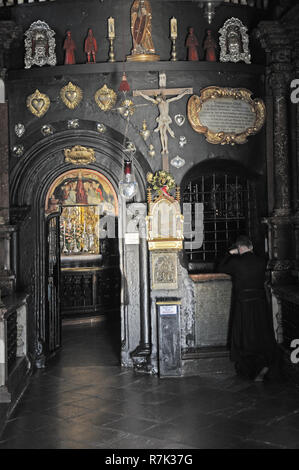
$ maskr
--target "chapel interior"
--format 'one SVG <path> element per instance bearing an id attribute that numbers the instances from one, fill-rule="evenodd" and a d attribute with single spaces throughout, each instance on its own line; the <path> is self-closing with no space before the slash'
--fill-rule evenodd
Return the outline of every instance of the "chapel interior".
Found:
<path id="1" fill-rule="evenodd" d="M 293 432 L 299 428 L 298 409 L 299 360 L 295 354 L 299 344 L 299 38 L 299 5 L 293 0 L 0 0 L 0 448 L 299 448 Z M 282 359 L 283 383 L 258 386 L 237 380 L 229 356 L 228 341 L 231 317 L 232 283 L 229 275 L 217 272 L 216 265 L 240 234 L 251 238 L 255 252 L 267 260 L 266 285 L 267 301 Z M 167 423 L 172 423 L 172 431 L 165 436 Z"/>

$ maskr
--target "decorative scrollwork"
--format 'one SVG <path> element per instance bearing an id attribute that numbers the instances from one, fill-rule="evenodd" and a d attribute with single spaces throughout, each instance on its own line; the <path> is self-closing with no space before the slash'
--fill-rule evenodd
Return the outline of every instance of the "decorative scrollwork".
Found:
<path id="1" fill-rule="evenodd" d="M 188 102 L 188 118 L 192 127 L 196 132 L 204 134 L 208 142 L 214 144 L 242 144 L 246 142 L 248 136 L 253 135 L 259 132 L 264 124 L 266 115 L 266 110 L 264 102 L 260 99 L 251 100 L 252 93 L 250 90 L 239 88 L 224 88 L 214 86 L 205 88 L 201 92 L 201 96 L 193 95 Z"/>
<path id="2" fill-rule="evenodd" d="M 88 148 L 78 145 L 77 145 L 69 149 L 69 148 L 64 150 L 65 160 L 65 162 L 71 163 L 77 165 L 86 165 L 91 163 L 95 161 L 96 160 L 95 156 L 95 152 L 93 148 Z"/>

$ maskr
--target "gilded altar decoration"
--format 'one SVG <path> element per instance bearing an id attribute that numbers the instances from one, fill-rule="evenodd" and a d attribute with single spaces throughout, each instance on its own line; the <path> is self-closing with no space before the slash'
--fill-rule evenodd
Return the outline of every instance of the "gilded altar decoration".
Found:
<path id="1" fill-rule="evenodd" d="M 193 129 L 197 132 L 205 135 L 207 142 L 214 144 L 243 144 L 247 141 L 247 137 L 258 133 L 264 125 L 266 116 L 266 110 L 264 102 L 260 99 L 256 99 L 252 100 L 252 91 L 242 88 L 224 88 L 213 86 L 201 90 L 201 96 L 194 95 L 189 99 L 187 107 L 188 111 L 188 119 Z"/>
<path id="2" fill-rule="evenodd" d="M 177 256 L 177 253 L 152 253 L 152 289 L 156 290 L 160 289 L 169 290 L 178 288 Z"/>
<path id="3" fill-rule="evenodd" d="M 86 165 L 91 163 L 95 161 L 96 160 L 95 156 L 95 152 L 93 148 L 88 148 L 78 145 L 77 145 L 69 149 L 70 148 L 64 149 L 65 161 L 66 162 L 71 163 L 77 165 Z"/>
<path id="4" fill-rule="evenodd" d="M 102 111 L 107 111 L 113 108 L 113 107 L 116 102 L 117 96 L 113 89 L 108 88 L 106 84 L 96 92 L 94 97 L 96 103 Z"/>
<path id="5" fill-rule="evenodd" d="M 180 191 L 177 187 L 175 198 L 169 194 L 170 190 L 175 187 L 175 182 L 172 176 L 164 171 L 159 171 L 155 175 L 149 174 L 147 178 L 148 182 L 151 187 L 148 188 L 148 215 L 146 219 L 147 234 L 147 238 L 149 246 L 149 250 L 173 250 L 177 251 L 182 249 L 183 231 L 183 218 L 180 207 Z M 153 200 L 152 190 L 157 191 L 157 195 Z"/>
<path id="6" fill-rule="evenodd" d="M 31 24 L 30 28 L 25 32 L 25 68 L 27 69 L 34 65 L 43 66 L 47 64 L 52 66 L 56 66 L 55 41 L 54 37 L 56 33 L 43 21 L 39 20 Z"/>
<path id="7" fill-rule="evenodd" d="M 62 208 L 60 219 L 60 243 L 62 256 L 85 254 L 100 254 L 100 234 L 99 230 L 100 220 L 100 211 L 99 206 L 80 206 L 67 206 Z"/>
<path id="8" fill-rule="evenodd" d="M 48 96 L 42 93 L 37 89 L 34 93 L 28 96 L 26 101 L 27 107 L 31 113 L 38 117 L 39 118 L 43 116 L 48 110 L 50 106 L 50 100 Z"/>
<path id="9" fill-rule="evenodd" d="M 82 99 L 83 95 L 81 88 L 71 82 L 70 82 L 60 90 L 60 96 L 64 104 L 70 109 L 74 109 L 78 106 Z"/>
<path id="10" fill-rule="evenodd" d="M 220 35 L 219 43 L 220 45 L 220 62 L 235 62 L 243 61 L 248 64 L 252 63 L 251 62 L 251 56 L 249 50 L 249 39 L 247 29 L 239 19 L 234 17 L 227 20 L 219 31 Z"/>
<path id="11" fill-rule="evenodd" d="M 131 31 L 133 43 L 133 48 L 130 56 L 126 56 L 128 61 L 139 61 L 143 62 L 160 60 L 160 56 L 155 53 L 155 48 L 153 43 L 151 29 L 152 31 L 152 12 L 151 5 L 149 0 L 134 0 L 131 10 Z"/>
<path id="12" fill-rule="evenodd" d="M 101 225 L 103 216 L 114 217 L 118 216 L 118 204 L 117 195 L 111 183 L 105 176 L 98 172 L 93 170 L 80 168 L 66 172 L 57 178 L 51 186 L 46 197 L 46 213 L 56 211 L 61 207 L 60 226 L 60 243 L 62 256 L 67 256 L 93 254 L 100 254 L 100 239 L 105 237 L 105 225 Z M 110 229 L 114 230 L 114 224 Z"/>

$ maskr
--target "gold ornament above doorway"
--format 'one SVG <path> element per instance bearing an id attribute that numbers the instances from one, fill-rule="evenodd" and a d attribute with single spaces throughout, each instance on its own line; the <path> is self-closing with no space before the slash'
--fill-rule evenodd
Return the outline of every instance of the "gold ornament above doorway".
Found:
<path id="1" fill-rule="evenodd" d="M 38 118 L 43 116 L 48 110 L 50 106 L 50 100 L 48 96 L 42 93 L 37 89 L 35 92 L 27 97 L 26 102 L 27 107 L 31 113 L 38 117 Z"/>
<path id="2" fill-rule="evenodd" d="M 96 91 L 94 98 L 96 103 L 102 111 L 107 111 L 113 108 L 113 107 L 116 102 L 117 96 L 113 89 L 109 89 L 106 84 L 100 89 Z"/>
<path id="3" fill-rule="evenodd" d="M 70 109 L 74 109 L 78 106 L 82 99 L 83 95 L 81 88 L 75 85 L 71 82 L 70 82 L 60 90 L 60 96 L 64 104 Z"/>
<path id="4" fill-rule="evenodd" d="M 94 149 L 90 148 L 87 148 L 79 145 L 77 145 L 69 149 L 70 148 L 64 149 L 65 161 L 66 162 L 71 163 L 77 165 L 86 165 L 91 163 L 95 161 L 96 160 L 95 153 Z"/>

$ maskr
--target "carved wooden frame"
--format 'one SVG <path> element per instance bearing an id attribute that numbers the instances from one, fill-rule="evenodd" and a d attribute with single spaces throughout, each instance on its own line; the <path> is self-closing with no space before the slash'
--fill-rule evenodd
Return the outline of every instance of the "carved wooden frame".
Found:
<path id="1" fill-rule="evenodd" d="M 197 132 L 205 135 L 207 142 L 214 144 L 232 144 L 230 145 L 247 143 L 247 137 L 258 133 L 264 125 L 266 116 L 266 108 L 264 102 L 260 99 L 251 100 L 252 93 L 250 90 L 243 88 L 224 88 L 215 86 L 211 86 L 203 89 L 200 96 L 194 95 L 190 97 L 187 106 L 188 119 L 193 129 Z M 249 104 L 252 111 L 255 115 L 255 121 L 253 126 L 245 129 L 242 133 L 214 132 L 202 124 L 200 120 L 199 113 L 203 105 L 206 101 L 215 99 L 217 98 L 232 98 L 236 100 L 242 100 Z"/>

